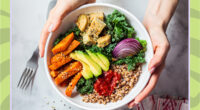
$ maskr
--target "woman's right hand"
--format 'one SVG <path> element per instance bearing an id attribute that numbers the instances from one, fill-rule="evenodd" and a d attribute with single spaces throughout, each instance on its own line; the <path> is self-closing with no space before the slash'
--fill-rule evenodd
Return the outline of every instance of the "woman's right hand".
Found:
<path id="1" fill-rule="evenodd" d="M 58 29 L 58 28 L 62 22 L 63 18 L 70 12 L 82 5 L 89 3 L 92 3 L 96 1 L 97 0 L 58 0 L 54 8 L 50 11 L 49 16 L 45 24 L 41 33 L 39 45 L 39 49 L 40 55 L 42 58 L 44 55 L 44 51 L 47 38 L 48 38 L 49 32 L 50 31 L 54 32 L 54 31 Z M 50 29 L 52 30 L 49 30 Z"/>

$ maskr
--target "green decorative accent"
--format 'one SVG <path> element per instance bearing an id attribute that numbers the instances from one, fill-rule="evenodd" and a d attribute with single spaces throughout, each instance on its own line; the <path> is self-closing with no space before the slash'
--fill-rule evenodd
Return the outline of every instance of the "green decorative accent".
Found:
<path id="1" fill-rule="evenodd" d="M 190 109 L 193 110 L 199 110 L 200 108 L 200 48 L 199 50 L 200 46 L 200 0 L 190 0 L 190 46 L 191 44 L 190 53 Z"/>
<path id="2" fill-rule="evenodd" d="M 10 36 L 10 29 L 8 28 L 0 28 L 0 44 L 7 42 L 11 41 L 10 40 L 10 39 L 11 38 L 6 36 Z"/>
<path id="3" fill-rule="evenodd" d="M 10 103 L 10 96 L 7 96 L 6 98 L 2 103 L 0 110 L 9 110 L 10 108 L 10 106 L 8 106 Z"/>
<path id="4" fill-rule="evenodd" d="M 10 108 L 10 0 L 0 0 L 0 110 L 9 110 Z"/>

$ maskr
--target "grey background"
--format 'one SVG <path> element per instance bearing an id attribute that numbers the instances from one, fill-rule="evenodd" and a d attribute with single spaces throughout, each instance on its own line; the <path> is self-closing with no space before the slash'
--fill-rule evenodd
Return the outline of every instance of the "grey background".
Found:
<path id="1" fill-rule="evenodd" d="M 12 92 L 11 96 L 12 100 L 12 110 L 50 110 L 54 108 L 54 107 L 59 110 L 62 109 L 78 109 L 78 108 L 68 103 L 61 98 L 56 92 L 50 84 L 45 72 L 44 68 L 43 59 L 40 59 L 38 71 L 36 76 L 34 85 L 32 93 L 22 91 L 16 88 L 17 83 L 25 66 L 26 61 L 27 61 L 36 47 L 39 40 L 41 30 L 45 22 L 46 18 L 47 8 L 50 0 L 12 0 L 11 3 L 11 44 L 12 42 L 11 51 L 11 71 L 12 77 L 11 81 L 12 87 Z M 188 0 L 180 0 L 177 8 L 175 13 L 170 22 L 167 31 L 167 35 L 170 42 L 171 46 L 168 56 L 166 60 L 166 66 L 162 73 L 158 82 L 155 88 L 151 94 L 163 95 L 178 96 L 188 98 Z M 97 0 L 97 2 L 104 2 L 114 4 L 122 7 L 126 9 L 132 13 L 141 21 L 142 21 L 148 1 L 149 0 Z"/>

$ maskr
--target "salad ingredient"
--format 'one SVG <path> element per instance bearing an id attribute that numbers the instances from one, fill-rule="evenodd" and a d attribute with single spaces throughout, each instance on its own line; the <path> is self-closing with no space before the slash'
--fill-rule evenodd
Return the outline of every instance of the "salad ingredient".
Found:
<path id="1" fill-rule="evenodd" d="M 101 53 L 106 56 L 109 61 L 112 61 L 112 52 L 114 48 L 116 45 L 116 43 L 111 43 L 113 44 L 110 44 L 107 46 L 103 48 L 101 48 L 96 45 L 89 46 L 85 45 L 80 45 L 80 48 L 84 50 L 90 50 L 92 52 L 97 53 Z"/>
<path id="2" fill-rule="evenodd" d="M 102 12 L 97 12 L 95 13 L 90 13 L 89 16 L 91 22 L 94 18 L 97 18 L 103 21 L 104 19 L 104 13 Z"/>
<path id="3" fill-rule="evenodd" d="M 86 32 L 90 37 L 91 35 L 94 40 L 95 41 L 96 41 L 99 35 L 102 31 L 106 25 L 103 21 L 95 17 L 92 21 L 89 27 L 88 26 L 88 30 Z"/>
<path id="4" fill-rule="evenodd" d="M 90 37 L 87 33 L 83 33 L 82 35 L 83 39 L 83 43 L 87 45 L 91 45 L 96 43 L 91 36 Z"/>
<path id="5" fill-rule="evenodd" d="M 94 89 L 93 85 L 94 87 L 94 83 L 96 80 L 95 76 L 94 78 L 93 78 L 86 80 L 83 78 L 81 78 L 78 82 L 76 86 L 77 87 L 77 91 L 81 94 L 89 94 L 93 92 L 93 87 Z"/>
<path id="6" fill-rule="evenodd" d="M 113 13 L 108 15 L 105 20 L 108 30 L 108 33 L 111 34 L 112 38 L 112 42 L 118 42 L 123 39 L 129 37 L 127 38 L 132 38 L 133 36 L 133 34 L 135 34 L 134 28 L 129 25 L 124 15 L 118 11 L 116 10 L 114 10 Z"/>
<path id="7" fill-rule="evenodd" d="M 59 61 L 56 62 L 50 65 L 49 68 L 51 70 L 57 70 L 59 68 L 72 60 L 70 57 L 71 56 L 62 56 Z"/>
<path id="8" fill-rule="evenodd" d="M 88 20 L 87 15 L 83 14 L 82 14 L 80 15 L 79 15 L 78 19 L 76 23 L 76 24 L 80 30 L 81 31 L 83 32 L 85 29 L 88 23 Z"/>
<path id="9" fill-rule="evenodd" d="M 94 61 L 105 71 L 108 71 L 109 67 L 108 69 L 107 67 L 97 55 L 89 50 L 86 50 L 86 51 L 92 59 Z"/>
<path id="10" fill-rule="evenodd" d="M 54 71 L 54 70 L 50 72 L 50 74 L 54 79 L 59 73 L 59 71 Z"/>
<path id="11" fill-rule="evenodd" d="M 73 32 L 67 36 L 55 46 L 54 47 L 52 50 L 53 54 L 57 54 L 56 53 L 64 51 L 71 43 L 74 38 L 74 33 Z"/>
<path id="12" fill-rule="evenodd" d="M 80 72 L 75 75 L 75 76 L 71 81 L 67 87 L 66 91 L 65 92 L 67 96 L 71 97 L 73 89 L 74 89 L 79 79 L 82 77 L 82 73 L 81 72 L 83 71 L 80 71 Z"/>
<path id="13" fill-rule="evenodd" d="M 113 63 L 119 65 L 123 64 L 127 64 L 128 66 L 128 70 L 130 71 L 135 69 L 136 65 L 136 64 L 140 63 L 144 63 L 145 62 L 144 53 L 138 53 L 138 54 L 133 57 L 134 56 L 130 56 L 120 59 L 119 59 Z"/>
<path id="14" fill-rule="evenodd" d="M 86 80 L 92 78 L 93 78 L 93 74 L 91 70 L 90 69 L 90 68 L 87 64 L 83 62 L 82 64 L 83 66 L 83 70 L 82 74 L 83 76 Z"/>
<path id="15" fill-rule="evenodd" d="M 142 50 L 139 52 L 144 53 L 145 52 L 147 48 L 147 44 L 146 40 L 142 40 L 138 38 L 135 39 L 142 45 Z"/>
<path id="16" fill-rule="evenodd" d="M 79 47 L 77 46 L 81 43 L 79 41 L 75 40 L 74 39 L 67 49 L 63 52 L 59 53 L 55 55 L 51 58 L 51 63 L 53 63 L 57 62 L 61 60 L 62 56 L 65 56 L 72 52 L 76 47 Z"/>
<path id="17" fill-rule="evenodd" d="M 109 45 L 109 44 L 111 41 L 111 35 L 107 34 L 107 35 L 101 37 L 97 39 L 97 46 L 102 48 L 108 45 Z"/>
<path id="18" fill-rule="evenodd" d="M 101 68 L 98 64 L 94 63 L 96 62 L 92 60 L 90 56 L 85 53 L 81 51 L 77 51 L 75 52 L 77 56 L 77 57 L 83 60 L 86 64 L 90 66 L 90 70 L 91 70 L 95 77 L 97 77 L 102 74 L 102 72 Z"/>
<path id="19" fill-rule="evenodd" d="M 140 52 L 136 55 L 132 56 L 128 56 L 124 58 L 119 58 L 117 61 L 113 62 L 114 64 L 118 65 L 127 64 L 128 65 L 128 69 L 129 71 L 134 70 L 137 64 L 144 63 L 145 61 L 145 56 L 146 46 L 147 44 L 145 40 L 141 40 L 138 38 L 135 39 L 138 40 L 142 46 L 142 50 L 140 50 Z"/>
<path id="20" fill-rule="evenodd" d="M 58 44 L 60 41 L 73 32 L 75 36 L 75 38 L 78 38 L 80 34 L 80 31 L 78 27 L 76 26 L 73 27 L 67 31 L 64 35 L 60 35 L 56 40 L 55 39 L 54 46 Z"/>
<path id="21" fill-rule="evenodd" d="M 82 74 L 85 79 L 88 79 L 93 78 L 93 74 L 92 71 L 91 71 L 89 66 L 79 58 L 77 57 L 76 53 L 72 53 L 71 52 L 70 57 L 75 60 L 80 61 L 83 66 L 83 69 Z"/>
<path id="22" fill-rule="evenodd" d="M 71 78 L 68 79 L 64 81 L 59 85 L 62 87 L 66 87 L 68 84 L 69 86 L 69 84 L 71 80 Z"/>
<path id="23" fill-rule="evenodd" d="M 101 61 L 102 61 L 105 66 L 106 64 L 106 69 L 104 70 L 108 70 L 110 65 L 110 63 L 106 56 L 105 56 L 99 52 L 97 53 L 96 54 Z"/>
<path id="24" fill-rule="evenodd" d="M 74 75 L 78 72 L 82 70 L 82 64 L 80 62 L 76 61 L 77 62 L 70 63 L 66 69 L 67 70 L 65 70 L 58 75 L 55 79 L 55 82 L 58 86 L 60 84 L 65 80 Z"/>
<path id="25" fill-rule="evenodd" d="M 142 48 L 141 44 L 136 40 L 133 38 L 129 38 L 125 39 L 119 42 L 114 49 L 113 52 L 112 51 L 114 57 L 117 58 L 124 58 L 128 56 L 132 56 L 137 54 Z"/>
<path id="26" fill-rule="evenodd" d="M 142 71 L 142 68 L 140 64 L 134 71 L 128 71 L 127 69 L 127 65 L 125 64 L 121 65 L 112 65 L 111 70 L 112 68 L 113 72 L 117 72 L 117 73 L 121 74 L 121 79 L 117 84 L 115 88 L 113 93 L 109 96 L 101 96 L 95 91 L 92 92 L 94 93 L 88 94 L 83 95 L 83 97 L 82 101 L 88 103 L 93 103 L 106 104 L 112 102 L 112 103 L 121 100 L 130 92 L 137 82 Z"/>
<path id="27" fill-rule="evenodd" d="M 117 81 L 120 81 L 121 77 L 121 75 L 117 73 L 112 71 L 112 70 L 107 71 L 109 72 L 104 72 L 102 77 L 99 77 L 96 81 L 94 85 L 94 89 L 97 90 L 95 91 L 99 93 L 99 95 L 108 96 L 110 96 L 114 90 L 114 89 L 116 86 Z"/>

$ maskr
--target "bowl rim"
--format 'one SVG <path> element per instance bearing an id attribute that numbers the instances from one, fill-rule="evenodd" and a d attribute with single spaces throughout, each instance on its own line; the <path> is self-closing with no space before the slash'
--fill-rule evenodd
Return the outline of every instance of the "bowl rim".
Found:
<path id="1" fill-rule="evenodd" d="M 135 17 L 135 15 L 123 8 L 122 8 L 119 6 L 107 3 L 93 3 L 91 4 L 87 4 L 80 7 L 74 10 L 67 15 L 73 14 L 72 13 L 72 12 L 82 9 L 90 7 L 101 6 L 112 7 L 110 8 L 116 9 L 120 11 L 122 11 L 126 13 L 132 17 L 130 18 L 134 18 L 134 19 L 137 23 L 142 29 L 146 35 L 150 38 L 150 37 L 146 29 L 143 24 L 139 21 L 137 17 Z M 93 109 L 85 106 L 82 106 L 72 101 L 67 99 L 66 96 L 65 96 L 59 91 L 57 87 L 53 82 L 51 77 L 49 73 L 49 70 L 47 62 L 47 52 L 50 39 L 52 36 L 52 35 L 51 33 L 48 37 L 47 41 L 45 45 L 44 60 L 45 71 L 49 80 L 51 84 L 58 94 L 68 102 L 78 107 L 83 109 L 87 109 L 91 110 Z M 100 110 L 111 109 L 115 109 L 123 106 L 127 104 L 132 100 L 134 99 L 130 99 L 124 103 L 120 105 L 121 104 L 114 106 L 108 107 L 101 109 L 97 109 Z M 149 70 L 147 76 L 146 74 L 147 80 L 143 81 L 144 86 L 143 88 L 139 88 L 138 92 L 137 92 L 136 96 L 144 89 L 149 80 L 151 75 L 150 74 Z M 150 45 L 152 46 L 152 43 L 150 39 Z M 151 49 L 151 51 L 153 51 L 152 47 Z"/>

